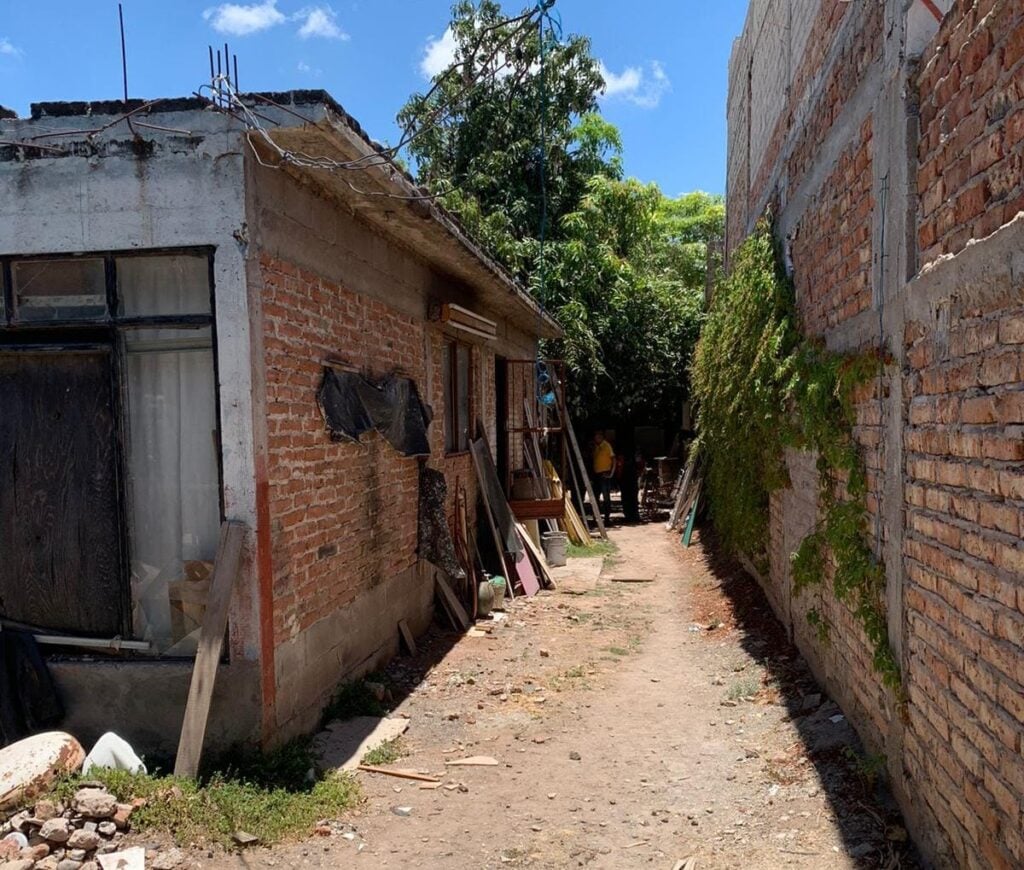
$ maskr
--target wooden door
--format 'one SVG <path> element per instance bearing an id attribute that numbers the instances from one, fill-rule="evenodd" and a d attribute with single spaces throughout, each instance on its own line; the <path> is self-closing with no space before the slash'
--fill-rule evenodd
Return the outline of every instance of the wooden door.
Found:
<path id="1" fill-rule="evenodd" d="M 112 355 L 106 348 L 61 351 L 0 348 L 0 616 L 51 631 L 79 635 L 115 636 L 124 632 L 126 591 L 122 565 L 121 516 L 118 489 L 118 454 L 113 395 Z"/>

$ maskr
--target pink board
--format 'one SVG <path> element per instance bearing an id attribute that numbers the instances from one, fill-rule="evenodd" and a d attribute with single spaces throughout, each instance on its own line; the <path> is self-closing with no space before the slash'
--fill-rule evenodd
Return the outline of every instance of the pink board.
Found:
<path id="1" fill-rule="evenodd" d="M 531 597 L 537 594 L 540 590 L 540 583 L 529 557 L 525 544 L 523 544 L 523 552 L 520 559 L 515 565 L 518 578 L 527 597 Z M 520 534 L 520 541 L 523 536 Z"/>

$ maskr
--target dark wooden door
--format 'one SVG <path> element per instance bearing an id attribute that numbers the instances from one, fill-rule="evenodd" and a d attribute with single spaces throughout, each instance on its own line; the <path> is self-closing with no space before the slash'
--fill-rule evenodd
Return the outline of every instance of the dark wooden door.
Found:
<path id="1" fill-rule="evenodd" d="M 68 634 L 114 636 L 123 633 L 126 593 L 121 554 L 121 528 L 118 489 L 118 456 L 113 397 L 112 354 L 104 349 L 83 349 L 74 352 L 0 348 L 0 616 L 44 629 Z"/>

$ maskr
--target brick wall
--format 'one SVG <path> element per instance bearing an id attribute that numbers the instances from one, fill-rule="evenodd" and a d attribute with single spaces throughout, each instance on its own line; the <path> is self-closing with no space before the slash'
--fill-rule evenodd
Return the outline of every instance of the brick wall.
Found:
<path id="1" fill-rule="evenodd" d="M 380 374 L 399 367 L 420 385 L 424 383 L 423 324 L 384 305 L 320 279 L 316 274 L 264 256 L 260 262 L 263 280 L 271 528 L 274 571 L 274 645 L 297 635 L 326 615 L 347 605 L 362 591 L 416 563 L 418 462 L 401 456 L 377 434 L 364 435 L 364 445 L 331 442 L 316 400 L 326 356 L 338 353 L 353 365 Z"/>
<path id="2" fill-rule="evenodd" d="M 860 4 L 812 0 L 775 0 L 750 14 L 744 34 L 737 40 L 730 62 L 728 214 L 730 249 L 741 242 L 747 229 L 772 196 L 769 186 L 784 168 L 789 189 L 798 188 L 823 139 L 859 86 L 872 63 L 878 59 L 884 32 L 882 2 Z M 855 26 L 843 30 L 848 18 L 854 19 Z M 836 41 L 842 34 L 846 40 L 840 45 Z"/>
<path id="3" fill-rule="evenodd" d="M 268 499 L 272 571 L 273 646 L 276 652 L 277 707 L 274 740 L 312 728 L 338 682 L 385 660 L 397 646 L 397 621 L 402 618 L 421 628 L 428 619 L 433 584 L 417 557 L 418 459 L 401 457 L 379 434 L 364 435 L 360 444 L 331 442 L 316 400 L 325 358 L 336 354 L 355 367 L 379 376 L 396 369 L 413 378 L 434 415 L 429 434 L 433 451 L 428 465 L 444 471 L 449 488 L 446 512 L 453 523 L 457 490 L 466 493 L 470 537 L 475 536 L 477 485 L 470 454 L 444 454 L 443 332 L 441 328 L 329 280 L 266 252 L 259 257 L 266 395 Z M 472 408 L 473 417 L 482 421 L 493 444 L 496 426 L 494 410 L 494 347 L 472 344 Z"/>
<path id="4" fill-rule="evenodd" d="M 872 121 L 870 117 L 861 124 L 859 136 L 841 156 L 834 170 L 806 211 L 793 246 L 792 257 L 800 266 L 794 276 L 798 304 L 804 328 L 810 335 L 821 336 L 850 318 L 871 307 L 872 219 L 874 204 L 872 170 Z"/>
<path id="5" fill-rule="evenodd" d="M 985 237 L 1024 209 L 1024 2 L 1020 0 L 979 0 L 956 3 L 924 59 L 918 82 L 921 130 L 918 152 L 917 190 L 920 197 L 918 236 L 921 263 L 928 263 L 945 253 L 955 253 L 963 249 L 969 239 Z"/>
<path id="6" fill-rule="evenodd" d="M 946 835 L 959 862 L 999 868 L 1024 865 L 1021 806 L 1024 789 L 1024 659 L 1020 653 L 1024 637 L 1024 553 L 1020 539 L 1024 502 L 1024 393 L 1020 369 L 1024 354 L 1024 306 L 952 311 L 948 331 L 921 322 L 907 325 L 908 358 L 913 366 L 904 376 L 909 418 L 905 433 L 907 526 L 905 542 L 909 701 L 905 764 Z"/>
<path id="7" fill-rule="evenodd" d="M 776 98 L 748 106 L 744 86 L 757 44 L 753 29 L 737 40 L 730 71 L 729 245 L 734 247 L 766 201 L 778 203 L 778 225 L 791 240 L 791 264 L 803 329 L 837 351 L 882 348 L 890 358 L 884 380 L 865 385 L 856 396 L 854 433 L 867 470 L 866 527 L 871 545 L 885 557 L 889 633 L 902 670 L 907 703 L 901 707 L 872 670 L 870 646 L 852 612 L 824 584 L 795 596 L 789 558 L 819 518 L 815 456 L 788 454 L 791 486 L 771 497 L 768 596 L 821 681 L 842 706 L 872 751 L 884 751 L 894 792 L 923 851 L 938 867 L 1024 867 L 1024 545 L 1024 312 L 1021 255 L 1024 237 L 1024 131 L 1024 0 L 956 0 L 928 42 L 919 65 L 905 59 L 902 0 L 872 2 L 821 4 L 800 56 L 790 56 L 789 99 L 780 114 Z M 751 117 L 779 116 L 763 155 L 747 164 Z M 777 4 L 762 2 L 747 27 L 768 26 Z M 813 606 L 830 626 L 824 642 L 805 616 Z M 753 65 L 773 65 L 779 55 L 774 49 Z"/>

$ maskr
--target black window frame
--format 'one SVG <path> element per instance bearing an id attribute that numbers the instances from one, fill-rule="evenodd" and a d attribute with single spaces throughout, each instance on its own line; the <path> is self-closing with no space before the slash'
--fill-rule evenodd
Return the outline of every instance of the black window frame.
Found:
<path id="1" fill-rule="evenodd" d="M 214 379 L 215 447 L 219 517 L 222 524 L 225 517 L 224 499 L 223 450 L 218 340 L 216 320 L 215 246 L 182 246 L 35 254 L 0 254 L 0 291 L 3 305 L 0 320 L 0 349 L 27 347 L 73 352 L 77 347 L 102 345 L 111 349 L 113 360 L 113 395 L 117 442 L 119 525 L 122 574 L 122 609 L 125 637 L 135 639 L 132 625 L 130 523 L 127 473 L 128 445 L 127 420 L 127 379 L 124 342 L 119 339 L 125 330 L 153 328 L 210 329 Z M 15 317 L 13 267 L 14 262 L 79 259 L 103 259 L 107 310 L 105 317 L 16 321 Z M 159 256 L 195 256 L 206 258 L 209 295 L 209 313 L 139 316 L 119 316 L 116 261 L 131 258 L 150 258 Z M 141 654 L 144 659 L 165 658 L 161 655 Z"/>

